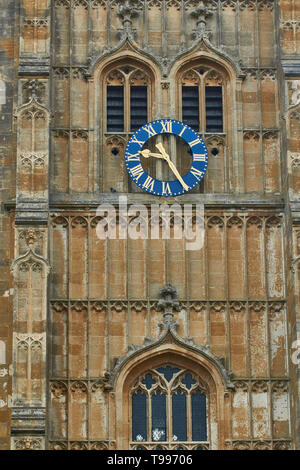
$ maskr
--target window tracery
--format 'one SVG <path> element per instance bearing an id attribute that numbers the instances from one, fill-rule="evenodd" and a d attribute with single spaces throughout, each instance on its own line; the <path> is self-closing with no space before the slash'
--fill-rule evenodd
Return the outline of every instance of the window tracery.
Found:
<path id="1" fill-rule="evenodd" d="M 138 377 L 130 389 L 132 409 L 132 440 L 131 447 L 138 449 L 155 448 L 175 448 L 179 449 L 188 448 L 197 448 L 197 444 L 203 443 L 207 447 L 207 390 L 199 377 L 188 369 L 179 368 L 173 365 L 167 364 L 147 371 Z"/>

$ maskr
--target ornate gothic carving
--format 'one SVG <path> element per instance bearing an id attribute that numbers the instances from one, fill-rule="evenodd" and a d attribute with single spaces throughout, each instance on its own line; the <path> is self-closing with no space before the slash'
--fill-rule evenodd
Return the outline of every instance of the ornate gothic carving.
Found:
<path id="1" fill-rule="evenodd" d="M 236 216 L 232 216 L 227 222 L 227 226 L 228 228 L 232 228 L 233 226 L 237 226 L 238 228 L 242 228 L 243 226 L 243 220 L 240 218 Z"/>
<path id="2" fill-rule="evenodd" d="M 288 156 L 289 164 L 290 168 L 293 170 L 300 167 L 300 153 L 296 153 L 288 152 Z"/>
<path id="3" fill-rule="evenodd" d="M 118 31 L 119 36 L 121 41 L 128 39 L 135 41 L 136 35 L 136 31 L 132 29 L 132 23 L 133 18 L 135 18 L 139 15 L 139 11 L 136 7 L 136 2 L 132 0 L 124 0 L 118 9 L 118 14 L 122 20 L 123 28 Z"/>
<path id="4" fill-rule="evenodd" d="M 254 0 L 240 0 L 239 6 L 241 11 L 242 10 L 248 9 L 253 11 L 256 10 L 256 1 Z"/>
<path id="5" fill-rule="evenodd" d="M 255 393 L 264 393 L 268 391 L 268 383 L 266 381 L 260 380 L 262 381 L 255 381 L 252 385 L 252 391 Z"/>
<path id="6" fill-rule="evenodd" d="M 42 450 L 43 448 L 43 440 L 42 438 L 34 437 L 25 437 L 23 438 L 13 438 L 15 451 L 16 450 Z"/>
<path id="7" fill-rule="evenodd" d="M 211 35 L 211 32 L 206 29 L 206 25 L 207 21 L 206 20 L 213 14 L 213 10 L 212 10 L 208 8 L 207 7 L 203 1 L 199 1 L 200 5 L 194 10 L 191 12 L 191 16 L 196 18 L 197 22 L 197 29 L 192 31 L 192 37 L 196 40 L 202 40 L 204 39 L 209 40 Z"/>
<path id="8" fill-rule="evenodd" d="M 34 168 L 44 168 L 47 160 L 48 156 L 46 153 L 42 152 L 24 152 L 19 155 L 19 158 L 20 164 L 22 168 L 27 170 L 31 170 Z"/>
<path id="9" fill-rule="evenodd" d="M 60 398 L 65 395 L 67 394 L 68 389 L 67 385 L 64 382 L 60 381 L 56 381 L 58 382 L 52 382 L 51 385 L 50 390 L 51 388 L 51 393 L 53 394 L 55 398 Z"/>

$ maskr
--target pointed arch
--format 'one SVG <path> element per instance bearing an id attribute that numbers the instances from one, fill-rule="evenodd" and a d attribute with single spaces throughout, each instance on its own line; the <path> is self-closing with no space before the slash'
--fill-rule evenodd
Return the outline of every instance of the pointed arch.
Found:
<path id="1" fill-rule="evenodd" d="M 128 355 L 118 362 L 112 376 L 112 381 L 114 385 L 116 406 L 116 420 L 120 432 L 116 435 L 118 449 L 126 449 L 130 448 L 131 430 L 131 412 L 130 391 L 137 378 L 151 369 L 170 364 L 175 367 L 191 371 L 198 376 L 207 391 L 208 415 L 208 436 L 209 448 L 220 449 L 224 448 L 230 421 L 230 413 L 229 400 L 230 392 L 234 387 L 230 381 L 230 377 L 219 358 L 214 357 L 207 349 L 195 346 L 191 340 L 182 340 L 171 328 L 165 330 L 159 340 L 152 343 L 149 339 L 145 345 L 137 350 L 133 347 Z"/>

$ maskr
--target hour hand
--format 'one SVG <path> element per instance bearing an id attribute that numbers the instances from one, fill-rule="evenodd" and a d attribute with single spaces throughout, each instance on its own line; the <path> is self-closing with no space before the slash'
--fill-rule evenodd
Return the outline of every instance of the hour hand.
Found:
<path id="1" fill-rule="evenodd" d="M 152 156 L 153 157 L 164 159 L 166 158 L 161 154 L 153 153 L 148 149 L 146 149 L 138 152 L 145 158 L 148 158 Z"/>

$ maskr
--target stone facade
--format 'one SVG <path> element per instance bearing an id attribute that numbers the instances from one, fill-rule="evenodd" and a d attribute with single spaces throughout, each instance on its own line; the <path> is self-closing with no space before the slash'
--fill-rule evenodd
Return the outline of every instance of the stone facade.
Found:
<path id="1" fill-rule="evenodd" d="M 209 439 L 201 447 L 215 449 L 299 449 L 299 373 L 292 361 L 292 346 L 300 330 L 300 169 L 300 0 L 18 0 L 0 0 L 2 31 L 0 35 L 0 199 L 1 278 L 0 293 L 0 449 L 132 449 L 130 391 L 134 379 L 150 368 L 169 363 L 194 371 L 206 382 L 210 402 Z M 111 84 L 148 85 L 148 121 L 164 118 L 182 119 L 181 88 L 185 83 L 201 86 L 222 86 L 224 122 L 223 133 L 202 133 L 209 152 L 208 170 L 201 188 L 176 198 L 159 198 L 140 191 L 129 179 L 124 162 L 124 150 L 131 133 L 125 121 L 125 132 L 106 132 L 106 86 Z M 100 240 L 97 236 L 97 206 L 103 202 L 118 206 L 120 194 L 127 195 L 129 204 L 203 203 L 205 207 L 205 240 L 202 250 L 186 251 L 185 240 Z M 170 283 L 175 290 L 173 301 L 167 301 L 163 288 Z"/>

